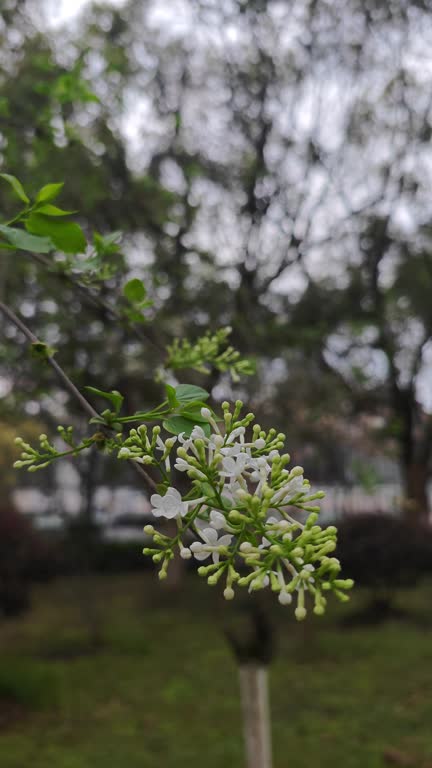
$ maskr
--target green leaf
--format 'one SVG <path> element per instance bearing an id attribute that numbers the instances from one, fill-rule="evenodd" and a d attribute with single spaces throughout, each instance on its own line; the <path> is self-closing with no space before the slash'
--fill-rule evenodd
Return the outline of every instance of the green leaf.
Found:
<path id="1" fill-rule="evenodd" d="M 36 234 L 49 236 L 57 248 L 66 253 L 82 253 L 86 248 L 86 240 L 81 228 L 78 224 L 38 213 L 34 213 L 29 216 L 25 223 L 26 229 L 30 232 Z"/>
<path id="2" fill-rule="evenodd" d="M 146 289 L 142 281 L 138 278 L 134 278 L 127 282 L 123 289 L 124 296 L 132 303 L 135 304 L 141 302 L 145 299 L 146 295 Z"/>
<path id="3" fill-rule="evenodd" d="M 90 424 L 105 424 L 105 420 L 101 417 L 100 416 L 97 416 L 90 418 L 89 421 Z"/>
<path id="4" fill-rule="evenodd" d="M 24 230 L 14 228 L 4 225 L 0 225 L 0 231 L 8 241 L 10 243 L 17 249 L 39 253 L 47 253 L 54 249 L 54 245 L 52 241 L 49 237 L 41 237 L 30 234 Z"/>
<path id="5" fill-rule="evenodd" d="M 189 420 L 195 423 L 200 425 L 208 423 L 208 420 L 201 415 L 201 410 L 196 408 L 194 409 L 190 409 L 185 408 L 180 411 L 180 415 Z"/>
<path id="6" fill-rule="evenodd" d="M 120 392 L 114 390 L 109 392 L 103 391 L 94 387 L 90 386 L 85 386 L 86 391 L 103 398 L 107 400 L 112 403 L 115 413 L 118 414 L 122 406 L 124 399 Z"/>
<path id="7" fill-rule="evenodd" d="M 46 205 L 45 203 L 42 205 L 37 207 L 37 213 L 46 214 L 44 215 L 57 217 L 60 216 L 67 216 L 77 212 L 75 211 L 70 211 L 64 210 L 48 203 Z"/>
<path id="8" fill-rule="evenodd" d="M 34 358 L 45 360 L 54 356 L 56 349 L 43 342 L 38 341 L 31 344 L 31 353 Z"/>
<path id="9" fill-rule="evenodd" d="M 93 244 L 98 254 L 102 256 L 107 255 L 115 254 L 119 252 L 119 243 L 122 237 L 122 233 L 120 231 L 116 231 L 107 235 L 102 235 L 96 232 L 93 235 Z"/>
<path id="10" fill-rule="evenodd" d="M 36 197 L 36 202 L 49 202 L 55 199 L 60 193 L 65 183 L 61 182 L 62 183 L 54 183 L 48 184 L 42 187 L 39 191 Z"/>
<path id="11" fill-rule="evenodd" d="M 199 386 L 186 384 L 181 384 L 175 388 L 176 396 L 178 400 L 181 404 L 187 404 L 196 401 L 206 401 L 210 396 L 208 392 Z"/>
<path id="12" fill-rule="evenodd" d="M 163 422 L 163 426 L 169 433 L 177 435 L 183 433 L 189 437 L 193 429 L 196 424 L 191 420 L 179 415 L 176 415 L 169 418 Z M 199 425 L 207 436 L 209 436 L 211 432 L 210 425 L 207 423 L 200 423 Z"/>
<path id="13" fill-rule="evenodd" d="M 176 392 L 175 388 L 168 384 L 165 385 L 165 386 L 168 402 L 171 408 L 174 409 L 179 405 L 179 402 L 176 396 Z"/>
<path id="14" fill-rule="evenodd" d="M 21 183 L 15 176 L 4 173 L 0 173 L 0 178 L 3 178 L 14 190 L 20 200 L 27 204 L 31 202 L 25 191 Z"/>

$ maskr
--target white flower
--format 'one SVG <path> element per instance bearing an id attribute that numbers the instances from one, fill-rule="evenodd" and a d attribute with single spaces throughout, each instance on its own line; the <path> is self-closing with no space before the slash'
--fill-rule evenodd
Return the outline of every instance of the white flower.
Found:
<path id="1" fill-rule="evenodd" d="M 173 519 L 184 516 L 187 512 L 187 503 L 182 501 L 181 495 L 177 489 L 170 487 L 163 497 L 158 494 L 153 494 L 150 500 L 152 507 L 152 512 L 155 517 L 164 517 L 168 519 Z"/>
<path id="2" fill-rule="evenodd" d="M 222 460 L 223 471 L 220 472 L 221 476 L 224 476 L 232 479 L 236 479 L 242 476 L 243 473 L 249 464 L 250 462 L 250 457 L 244 453 L 240 453 L 237 457 L 227 457 Z"/>
<path id="3" fill-rule="evenodd" d="M 178 471 L 185 472 L 192 468 L 191 467 L 188 462 L 184 459 L 177 456 L 174 466 Z"/>
<path id="4" fill-rule="evenodd" d="M 304 480 L 302 475 L 298 475 L 293 477 L 281 488 L 276 492 L 273 498 L 273 503 L 288 503 L 288 501 L 302 492 L 303 488 L 303 482 Z"/>
<path id="5" fill-rule="evenodd" d="M 221 448 L 220 451 L 221 454 L 226 457 L 235 457 L 239 455 L 244 452 L 243 447 L 240 443 L 235 443 L 232 445 L 228 445 Z"/>
<path id="6" fill-rule="evenodd" d="M 271 471 L 271 467 L 266 460 L 265 457 L 259 457 L 256 459 L 250 459 L 250 465 L 254 471 L 252 472 L 250 477 L 253 482 L 264 482 Z"/>
<path id="7" fill-rule="evenodd" d="M 197 541 L 192 543 L 189 548 L 193 552 L 196 559 L 201 561 L 207 559 L 211 554 L 214 564 L 218 564 L 220 557 L 219 547 L 225 546 L 229 546 L 232 540 L 232 535 L 227 534 L 218 538 L 218 534 L 215 528 L 204 528 L 202 531 L 197 525 L 199 534 L 203 540 L 203 543 Z"/>
<path id="8" fill-rule="evenodd" d="M 225 515 L 221 512 L 217 510 L 212 510 L 210 513 L 210 522 L 211 526 L 217 530 L 232 530 L 228 524 Z"/>
<path id="9" fill-rule="evenodd" d="M 233 530 L 229 525 L 224 514 L 217 510 L 211 510 L 210 513 L 209 520 L 195 519 L 195 526 L 200 532 L 210 527 L 216 530 L 222 530 L 231 531 Z"/>
<path id="10" fill-rule="evenodd" d="M 244 426 L 241 426 L 236 428 L 230 433 L 226 439 L 226 444 L 229 444 L 234 442 L 237 437 L 240 437 L 242 441 L 244 439 L 245 431 L 246 431 Z"/>
<path id="11" fill-rule="evenodd" d="M 193 429 L 191 433 L 191 438 L 192 440 L 201 439 L 207 441 L 208 438 L 206 436 L 204 431 L 202 427 L 196 425 Z"/>

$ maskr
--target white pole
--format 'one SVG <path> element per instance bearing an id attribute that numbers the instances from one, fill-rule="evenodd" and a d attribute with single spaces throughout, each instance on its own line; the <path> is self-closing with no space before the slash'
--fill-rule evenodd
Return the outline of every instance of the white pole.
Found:
<path id="1" fill-rule="evenodd" d="M 250 663 L 241 665 L 239 670 L 240 674 L 240 686 L 244 736 L 246 751 L 246 768 L 272 768 L 271 732 L 270 721 L 268 674 L 268 667 Z"/>

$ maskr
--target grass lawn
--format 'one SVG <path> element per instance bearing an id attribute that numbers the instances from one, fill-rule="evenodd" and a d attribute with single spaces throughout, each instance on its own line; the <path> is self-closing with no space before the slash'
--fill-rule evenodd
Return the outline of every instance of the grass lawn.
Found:
<path id="1" fill-rule="evenodd" d="M 147 571 L 139 575 L 100 578 L 90 584 L 102 627 L 103 644 L 96 652 L 89 652 L 86 623 L 75 581 L 43 586 L 35 590 L 33 610 L 21 620 L 0 624 L 0 768 L 215 768 L 243 766 L 243 759 L 236 665 L 223 636 L 223 625 L 239 622 L 242 612 L 238 604 L 225 604 L 220 595 L 193 576 L 187 576 L 178 594 L 167 594 Z M 406 623 L 391 623 L 378 627 L 342 629 L 338 619 L 366 599 L 358 589 L 350 606 L 337 606 L 323 619 L 314 618 L 307 624 L 296 624 L 287 610 L 272 603 L 272 615 L 277 628 L 279 650 L 271 675 L 275 768 L 380 768 L 386 765 L 383 755 L 389 749 L 418 758 L 418 766 L 429 765 L 432 758 L 432 629 Z M 432 588 L 429 584 L 413 595 L 399 595 L 401 606 L 409 601 L 414 614 L 430 619 Z"/>

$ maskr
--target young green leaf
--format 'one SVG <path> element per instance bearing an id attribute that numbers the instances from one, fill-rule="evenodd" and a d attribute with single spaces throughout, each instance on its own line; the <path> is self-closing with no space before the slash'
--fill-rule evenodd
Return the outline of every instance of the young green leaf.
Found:
<path id="1" fill-rule="evenodd" d="M 19 229 L 6 226 L 7 225 L 0 225 L 0 232 L 8 241 L 13 246 L 17 249 L 39 253 L 47 253 L 54 249 L 54 244 L 49 237 L 40 237 L 29 233 L 24 230 Z"/>
<path id="2" fill-rule="evenodd" d="M 174 415 L 167 419 L 163 423 L 163 427 L 169 432 L 176 435 L 184 433 L 187 438 L 191 433 L 196 423 L 179 415 Z M 211 432 L 210 425 L 206 422 L 204 423 L 199 423 L 199 425 L 207 436 L 209 436 Z"/>
<path id="3" fill-rule="evenodd" d="M 56 198 L 60 193 L 65 183 L 61 182 L 62 183 L 54 183 L 48 184 L 42 187 L 39 191 L 36 197 L 36 202 L 50 202 Z"/>
<path id="4" fill-rule="evenodd" d="M 124 399 L 120 392 L 115 390 L 108 392 L 101 390 L 91 386 L 85 386 L 85 389 L 89 392 L 105 399 L 112 403 L 115 413 L 118 414 L 122 406 Z"/>
<path id="5" fill-rule="evenodd" d="M 35 358 L 45 360 L 54 356 L 56 351 L 56 349 L 43 342 L 38 341 L 31 344 L 31 355 Z"/>
<path id="6" fill-rule="evenodd" d="M 64 210 L 53 205 L 49 203 L 44 204 L 37 207 L 37 213 L 46 214 L 44 215 L 57 217 L 60 216 L 67 216 L 77 212 L 75 211 L 70 211 Z"/>
<path id="7" fill-rule="evenodd" d="M 178 401 L 182 404 L 187 404 L 196 401 L 203 401 L 207 400 L 210 396 L 208 392 L 199 386 L 186 384 L 182 384 L 177 386 L 175 390 Z"/>
<path id="8" fill-rule="evenodd" d="M 115 254 L 119 252 L 120 248 L 119 244 L 122 236 L 122 232 L 116 231 L 106 235 L 102 235 L 96 232 L 93 235 L 93 244 L 98 255 L 102 256 Z"/>
<path id="9" fill-rule="evenodd" d="M 180 415 L 185 418 L 191 421 L 195 424 L 199 424 L 208 423 L 208 420 L 201 415 L 201 410 L 198 408 L 185 408 L 180 411 Z"/>
<path id="10" fill-rule="evenodd" d="M 138 278 L 134 278 L 127 282 L 123 289 L 124 296 L 132 303 L 135 304 L 144 301 L 146 294 L 146 290 L 144 285 L 142 281 Z"/>
<path id="11" fill-rule="evenodd" d="M 26 204 L 30 203 L 30 200 L 27 195 L 21 183 L 15 176 L 5 173 L 1 173 L 0 178 L 3 178 L 14 190 L 19 199 Z"/>
<path id="12" fill-rule="evenodd" d="M 86 248 L 86 240 L 80 226 L 76 223 L 38 213 L 32 213 L 27 219 L 25 223 L 26 229 L 30 232 L 34 234 L 49 236 L 57 248 L 66 253 L 82 253 Z"/>
<path id="13" fill-rule="evenodd" d="M 175 388 L 168 384 L 165 385 L 165 386 L 168 402 L 171 408 L 174 409 L 179 405 L 179 402 L 176 396 L 176 392 Z"/>

